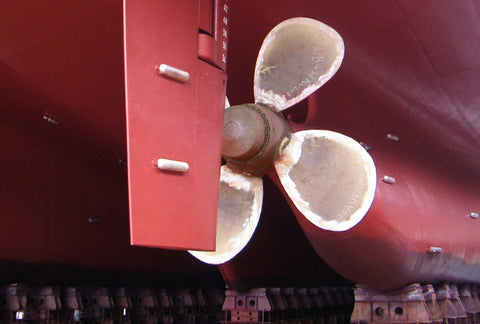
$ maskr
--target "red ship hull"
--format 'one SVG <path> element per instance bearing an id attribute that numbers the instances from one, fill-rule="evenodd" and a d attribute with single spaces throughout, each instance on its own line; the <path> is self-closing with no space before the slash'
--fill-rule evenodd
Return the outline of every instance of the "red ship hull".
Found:
<path id="1" fill-rule="evenodd" d="M 287 218 L 294 219 L 285 204 L 276 204 L 282 195 L 272 186 L 267 185 L 264 217 L 251 244 L 234 260 L 220 267 L 223 278 L 235 288 L 246 289 L 261 285 L 315 285 L 353 282 L 382 290 L 396 289 L 412 282 L 480 282 L 479 221 L 470 216 L 480 211 L 480 125 L 478 85 L 480 81 L 478 59 L 480 55 L 478 1 L 372 2 L 343 1 L 330 4 L 304 0 L 272 6 L 271 1 L 243 1 L 230 4 L 228 80 L 227 94 L 232 104 L 251 102 L 255 59 L 263 38 L 273 26 L 286 18 L 304 16 L 315 18 L 335 28 L 344 37 L 346 57 L 337 75 L 306 101 L 285 112 L 294 130 L 325 129 L 340 132 L 368 145 L 377 168 L 377 193 L 371 209 L 360 224 L 345 232 L 327 232 L 314 227 L 291 206 L 306 236 Z M 177 273 L 194 276 L 200 274 L 217 281 L 220 277 L 216 267 L 203 265 L 184 252 L 130 246 L 128 211 L 125 104 L 122 3 L 117 1 L 67 3 L 53 0 L 48 8 L 30 1 L 28 6 L 4 1 L 0 13 L 0 95 L 1 101 L 0 140 L 3 150 L 0 166 L 1 178 L 0 258 L 3 263 L 0 280 L 6 282 L 28 280 L 43 282 L 64 274 L 65 280 L 94 279 L 98 272 L 113 273 Z M 195 96 L 218 106 L 223 92 L 206 91 L 207 97 Z M 209 66 L 216 81 L 223 87 L 224 73 L 217 67 Z M 210 211 L 215 193 L 214 188 L 203 206 Z M 165 96 L 183 94 L 159 87 Z M 394 185 L 383 182 L 383 176 L 395 177 Z M 171 195 L 171 188 L 162 188 L 159 194 Z M 214 223 L 210 218 L 206 231 L 211 234 Z M 169 200 L 162 199 L 157 206 L 163 209 Z M 169 45 L 183 42 L 181 34 Z M 185 208 L 181 215 L 189 214 L 195 208 Z M 184 208 L 181 198 L 174 206 Z M 189 18 L 200 8 L 193 6 Z"/>

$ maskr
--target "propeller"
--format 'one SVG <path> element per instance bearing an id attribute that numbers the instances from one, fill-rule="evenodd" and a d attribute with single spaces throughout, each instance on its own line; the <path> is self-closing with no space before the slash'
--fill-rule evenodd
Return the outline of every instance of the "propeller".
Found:
<path id="1" fill-rule="evenodd" d="M 309 96 L 331 78 L 340 67 L 344 54 L 344 45 L 341 36 L 332 28 L 318 21 L 308 18 L 293 18 L 284 21 L 272 29 L 266 37 L 260 49 L 255 66 L 254 85 L 255 104 L 246 104 L 228 107 L 225 112 L 222 150 L 222 154 L 227 163 L 221 169 L 217 227 L 217 246 L 215 252 L 189 251 L 196 258 L 210 264 L 222 264 L 234 258 L 248 243 L 254 232 L 260 218 L 263 193 L 261 177 L 275 169 L 285 191 L 303 216 L 318 228 L 331 231 L 345 231 L 353 227 L 361 221 L 373 202 L 376 185 L 376 168 L 371 156 L 356 140 L 342 134 L 326 130 L 306 130 L 293 133 L 281 112 Z"/>

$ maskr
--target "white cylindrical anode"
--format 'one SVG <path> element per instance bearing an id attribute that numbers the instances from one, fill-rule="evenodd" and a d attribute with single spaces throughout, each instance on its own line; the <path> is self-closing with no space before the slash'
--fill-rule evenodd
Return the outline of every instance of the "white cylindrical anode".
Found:
<path id="1" fill-rule="evenodd" d="M 172 160 L 166 159 L 160 158 L 162 159 L 158 159 L 157 164 L 158 169 L 166 171 L 170 171 L 179 172 L 183 173 L 188 171 L 189 169 L 189 164 L 185 162 L 181 161 Z"/>
<path id="2" fill-rule="evenodd" d="M 389 133 L 388 135 L 387 133 L 387 138 L 390 140 L 395 141 L 399 141 L 400 138 L 396 135 Z"/>
<path id="3" fill-rule="evenodd" d="M 170 66 L 166 64 L 161 64 L 159 67 L 159 73 L 162 75 L 170 78 L 180 82 L 186 82 L 190 79 L 190 74 L 187 72 L 174 67 Z"/>
<path id="4" fill-rule="evenodd" d="M 396 180 L 395 178 L 387 175 L 384 175 L 383 180 L 382 178 L 383 182 L 384 182 L 388 184 L 393 184 L 391 185 L 395 184 Z"/>

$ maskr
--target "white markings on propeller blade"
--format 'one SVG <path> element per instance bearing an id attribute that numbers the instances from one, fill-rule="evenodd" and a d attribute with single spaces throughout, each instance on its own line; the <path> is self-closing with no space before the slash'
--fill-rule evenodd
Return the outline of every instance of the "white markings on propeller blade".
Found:
<path id="1" fill-rule="evenodd" d="M 273 65 L 275 66 L 266 67 L 262 68 L 260 72 L 261 75 L 263 75 L 267 73 L 271 73 L 271 70 L 276 68 L 279 66 L 277 65 Z"/>
<path id="2" fill-rule="evenodd" d="M 316 65 L 313 66 L 311 71 L 305 76 L 303 80 L 298 83 L 295 87 L 285 93 L 284 96 L 287 99 L 291 99 L 295 97 L 310 86 L 315 84 L 318 80 L 322 72 L 326 68 L 321 64 L 325 59 L 325 53 L 326 41 L 323 35 L 319 41 L 318 45 L 313 48 L 311 61 Z"/>
<path id="3" fill-rule="evenodd" d="M 360 208 L 359 204 L 362 200 L 364 195 L 363 190 L 367 181 L 363 175 L 357 178 L 357 182 L 355 184 L 355 188 L 352 192 L 351 196 L 345 204 L 342 210 L 337 216 L 338 219 L 350 220 L 352 215 Z"/>

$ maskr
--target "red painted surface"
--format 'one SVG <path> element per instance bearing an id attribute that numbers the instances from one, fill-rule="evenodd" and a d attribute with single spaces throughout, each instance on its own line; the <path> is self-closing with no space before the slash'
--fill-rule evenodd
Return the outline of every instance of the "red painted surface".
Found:
<path id="1" fill-rule="evenodd" d="M 266 210 L 251 244 L 234 260 L 220 268 L 225 280 L 237 286 L 315 284 L 341 280 L 316 254 L 340 274 L 353 281 L 381 289 L 391 289 L 413 281 L 451 280 L 480 282 L 478 228 L 480 223 L 468 217 L 469 212 L 480 212 L 480 144 L 479 81 L 480 61 L 480 3 L 476 1 L 342 1 L 332 2 L 312 0 L 282 1 L 255 0 L 230 2 L 228 81 L 228 95 L 232 105 L 253 101 L 253 72 L 257 52 L 266 33 L 280 21 L 296 16 L 313 17 L 335 28 L 345 40 L 345 60 L 337 75 L 296 110 L 286 110 L 292 121 L 305 121 L 301 124 L 290 123 L 296 130 L 317 128 L 338 131 L 370 145 L 379 176 L 376 200 L 363 222 L 349 232 L 332 234 L 315 229 L 297 213 L 298 220 L 317 253 L 311 248 L 288 208 L 275 188 L 265 190 Z M 216 267 L 202 265 L 185 252 L 129 246 L 127 175 L 126 166 L 126 146 L 122 3 L 118 1 L 49 2 L 49 6 L 35 1 L 12 2 L 0 0 L 0 142 L 2 149 L 0 164 L 0 281 L 45 280 L 81 278 L 92 280 L 102 272 L 108 277 L 117 272 L 152 274 L 176 272 L 176 277 L 199 274 L 218 278 Z M 217 68 L 198 60 L 198 31 L 185 30 L 199 22 L 196 6 L 176 1 L 172 6 L 184 6 L 182 11 L 175 8 L 157 13 L 189 21 L 148 29 L 158 38 L 170 36 L 165 49 L 171 64 L 198 74 L 185 85 L 162 79 L 153 69 L 162 60 L 149 51 L 145 68 L 133 69 L 140 81 L 142 73 L 151 89 L 137 88 L 146 94 L 133 103 L 162 104 L 169 114 L 139 117 L 138 125 L 157 121 L 170 134 L 192 135 L 187 129 L 203 118 L 191 119 L 191 109 L 207 106 L 201 93 L 220 91 L 214 83 L 224 78 Z M 146 151 L 130 158 L 138 162 L 138 176 L 148 179 L 147 190 L 157 190 L 153 182 L 161 178 L 172 188 L 184 188 L 191 200 L 196 193 L 210 196 L 204 200 L 212 202 L 211 191 L 173 183 L 184 176 L 164 175 L 151 166 L 151 160 L 157 158 L 158 140 L 152 136 Z M 168 158 L 194 160 L 190 143 L 168 144 Z M 171 193 L 147 198 L 147 202 L 192 211 L 196 205 L 183 206 Z M 216 138 L 206 131 L 202 138 L 213 152 Z M 393 186 L 380 181 L 384 173 L 398 179 Z M 179 102 L 188 116 L 181 125 L 176 124 L 184 111 L 173 109 Z M 431 246 L 442 247 L 443 253 L 433 256 L 425 252 Z M 196 51 L 187 58 L 180 55 L 183 44 Z M 147 229 L 148 245 L 162 244 Z M 387 132 L 401 137 L 399 143 L 386 139 Z M 148 138 L 147 130 L 142 126 L 136 131 Z M 57 121 L 58 126 L 45 120 L 44 114 Z M 190 89 L 176 100 L 181 88 Z M 148 21 L 148 12 L 136 19 Z M 131 41 L 140 43 L 146 33 Z M 143 110 L 131 111 L 141 115 Z"/>
<path id="2" fill-rule="evenodd" d="M 199 59 L 199 45 L 198 8 L 189 1 L 177 1 L 168 5 L 157 1 L 125 1 L 125 35 L 127 124 L 130 216 L 132 244 L 156 247 L 215 250 L 216 220 L 221 155 L 220 155 L 226 81 L 225 72 Z M 160 158 L 187 162 L 191 168 L 185 174 L 158 170 L 154 164 Z M 166 64 L 188 72 L 191 78 L 186 82 L 179 82 L 160 75 L 156 69 L 161 64 Z"/>
<path id="3" fill-rule="evenodd" d="M 198 276 L 218 282 L 220 278 L 217 268 L 200 264 L 185 251 L 173 251 L 130 246 L 125 107 L 123 33 L 123 10 L 121 1 L 85 1 L 81 3 L 58 1 L 49 1 L 47 5 L 33 1 L 20 2 L 0 1 L 0 142 L 2 149 L 0 161 L 0 265 L 0 282 L 87 281 L 116 283 L 123 282 L 172 282 Z M 192 65 L 197 61 L 188 93 L 175 100 L 172 95 L 178 84 L 168 85 L 154 70 L 154 64 L 144 71 L 150 78 L 163 84 L 162 91 L 171 103 L 196 103 L 176 110 L 196 109 L 198 114 L 196 123 L 205 126 L 197 126 L 197 138 L 208 145 L 205 150 L 215 152 L 215 140 L 208 131 L 214 123 L 210 118 L 220 116 L 209 113 L 220 105 L 223 114 L 223 74 L 216 68 L 198 60 L 196 44 L 198 29 L 195 25 L 191 39 L 195 43 L 189 45 L 193 51 L 187 53 Z M 175 41 L 168 49 L 170 59 L 183 60 L 175 51 Z M 186 151 L 191 155 L 195 147 L 199 152 L 199 146 L 194 141 Z M 206 174 L 217 168 L 215 164 L 206 168 Z M 199 198 L 206 193 L 212 193 L 203 186 Z M 192 168 L 202 167 L 201 163 L 193 161 Z M 151 177 L 162 176 L 153 168 Z M 154 188 L 171 192 L 173 187 Z M 168 114 L 164 114 L 163 123 L 169 122 Z M 188 237 L 188 241 L 198 243 L 198 239 Z M 195 124 L 191 120 L 184 127 Z M 196 13 L 196 7 L 187 10 Z M 163 129 L 160 124 L 155 131 Z M 148 156 L 150 168 L 152 157 Z M 166 201 L 159 199 L 156 204 Z"/>

